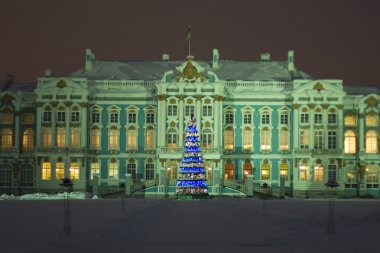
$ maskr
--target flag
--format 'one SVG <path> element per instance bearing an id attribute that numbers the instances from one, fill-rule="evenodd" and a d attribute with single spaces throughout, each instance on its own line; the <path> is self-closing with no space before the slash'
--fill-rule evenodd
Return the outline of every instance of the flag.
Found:
<path id="1" fill-rule="evenodd" d="M 186 34 L 185 39 L 186 40 L 190 40 L 191 34 L 191 26 L 189 26 L 189 27 Z"/>

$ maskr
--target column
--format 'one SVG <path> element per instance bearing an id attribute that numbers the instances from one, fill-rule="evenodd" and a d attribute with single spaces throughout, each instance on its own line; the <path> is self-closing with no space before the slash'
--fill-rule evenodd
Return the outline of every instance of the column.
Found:
<path id="1" fill-rule="evenodd" d="M 66 116 L 65 114 L 65 147 L 69 147 L 70 145 L 70 138 L 71 134 L 70 129 L 70 119 L 71 121 L 70 109 L 67 105 L 66 107 L 65 112 Z"/>
<path id="2" fill-rule="evenodd" d="M 184 110 L 183 106 L 184 102 L 184 95 L 181 94 L 179 97 L 179 147 L 183 147 L 184 145 L 183 146 L 184 139 L 183 141 L 184 131 Z"/>
<path id="3" fill-rule="evenodd" d="M 200 132 L 201 129 L 201 124 L 200 126 L 201 120 L 201 95 L 197 95 L 196 98 L 196 121 L 197 127 Z"/>
<path id="4" fill-rule="evenodd" d="M 15 134 L 13 150 L 14 151 L 18 152 L 19 151 L 20 135 L 20 113 L 18 105 L 16 108 L 15 114 L 14 112 L 15 118 Z"/>
<path id="5" fill-rule="evenodd" d="M 309 138 L 309 149 L 314 149 L 314 135 L 315 137 L 314 128 L 314 123 L 315 125 L 314 118 L 314 106 L 309 105 Z M 321 122 L 325 122 L 324 119 L 324 115 L 325 111 L 323 111 L 323 121 Z"/>
<path id="6" fill-rule="evenodd" d="M 57 115 L 57 111 L 56 106 L 53 106 L 52 109 L 51 125 L 52 127 L 52 134 L 51 138 L 52 138 L 51 142 L 51 146 L 54 147 L 58 146 L 57 145 L 57 131 L 56 127 Z"/>
<path id="7" fill-rule="evenodd" d="M 37 123 L 35 131 L 36 131 L 36 145 L 37 149 L 41 147 L 42 145 L 42 140 L 41 136 L 42 128 L 42 115 L 41 104 L 38 104 L 41 102 L 37 102 L 36 105 L 37 105 L 36 118 L 36 123 Z"/>
<path id="8" fill-rule="evenodd" d="M 219 131 L 220 133 L 219 124 L 221 115 L 220 108 L 220 106 L 219 108 L 221 101 L 220 103 L 221 96 L 215 96 L 214 103 L 214 140 L 214 148 L 216 149 L 220 147 L 221 145 L 221 140 L 219 137 Z"/>
<path id="9" fill-rule="evenodd" d="M 158 121 L 157 130 L 157 147 L 164 147 L 165 145 L 166 122 L 166 95 L 164 94 L 160 94 L 162 95 L 158 95 L 158 106 L 157 117 Z"/>
<path id="10" fill-rule="evenodd" d="M 365 115 L 364 112 L 364 106 L 366 105 L 359 105 L 359 136 L 358 134 L 359 142 L 359 151 L 360 153 L 364 153 L 365 152 L 364 139 L 365 141 L 364 126 Z"/>
<path id="11" fill-rule="evenodd" d="M 338 124 L 337 139 L 338 143 L 337 145 L 337 149 L 342 149 L 344 148 L 343 144 L 344 130 L 343 128 L 344 124 L 343 105 L 343 104 L 339 106 L 338 107 L 339 111 L 338 112 Z"/>
<path id="12" fill-rule="evenodd" d="M 85 148 L 86 146 L 88 133 L 87 132 L 87 103 L 82 103 L 81 106 L 81 122 L 80 139 L 80 146 L 81 148 Z"/>
<path id="13" fill-rule="evenodd" d="M 293 132 L 293 151 L 296 147 L 298 149 L 300 148 L 299 143 L 299 110 L 299 105 L 297 104 L 293 104 L 293 122 L 292 126 Z"/>

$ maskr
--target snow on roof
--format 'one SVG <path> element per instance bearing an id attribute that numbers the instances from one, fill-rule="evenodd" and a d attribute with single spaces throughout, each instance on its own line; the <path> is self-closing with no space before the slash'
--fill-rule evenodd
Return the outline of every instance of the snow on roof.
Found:
<path id="1" fill-rule="evenodd" d="M 5 83 L 1 86 L 0 87 L 0 92 L 3 91 L 18 92 L 16 91 L 27 92 L 33 92 L 35 88 L 36 90 L 37 85 L 35 84 L 16 83 L 15 83 Z"/>
<path id="2" fill-rule="evenodd" d="M 379 87 L 371 86 L 345 86 L 344 89 L 347 93 L 349 95 L 361 95 L 376 94 L 380 94 L 380 89 Z"/>
<path id="3" fill-rule="evenodd" d="M 131 61 L 125 62 L 103 61 L 95 61 L 92 70 L 85 72 L 83 68 L 78 70 L 70 75 L 70 77 L 84 77 L 90 79 L 117 79 L 140 80 L 160 80 L 163 76 L 165 72 L 171 70 L 175 73 L 177 72 L 176 67 L 180 66 L 184 61 Z M 214 72 L 220 80 L 235 80 L 258 81 L 292 81 L 292 73 L 289 72 L 287 68 L 287 62 L 272 61 L 266 62 L 244 62 L 221 60 L 219 63 L 219 68 L 214 69 L 210 66 L 210 62 L 202 61 L 194 61 L 206 69 L 203 74 L 207 76 L 207 72 L 210 71 Z M 293 74 L 293 78 L 302 79 L 311 79 L 311 77 L 303 72 L 296 70 Z"/>

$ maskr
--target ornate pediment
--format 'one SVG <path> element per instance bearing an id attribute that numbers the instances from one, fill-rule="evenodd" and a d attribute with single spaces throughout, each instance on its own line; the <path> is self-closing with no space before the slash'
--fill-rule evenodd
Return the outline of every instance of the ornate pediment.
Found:
<path id="1" fill-rule="evenodd" d="M 176 82 L 184 82 L 191 83 L 200 82 L 204 82 L 206 79 L 203 75 L 202 73 L 204 69 L 200 66 L 192 61 L 191 58 L 188 58 L 188 61 L 180 67 L 176 68 L 179 72 L 175 79 Z"/>

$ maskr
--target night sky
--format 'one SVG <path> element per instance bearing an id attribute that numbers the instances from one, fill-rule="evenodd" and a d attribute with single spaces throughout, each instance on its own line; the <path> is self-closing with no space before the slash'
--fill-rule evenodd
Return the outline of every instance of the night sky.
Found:
<path id="1" fill-rule="evenodd" d="M 270 52 L 272 60 L 286 60 L 288 50 L 295 50 L 295 66 L 317 79 L 343 79 L 345 85 L 373 85 L 380 86 L 380 14 L 380 0 L 276 0 L 259 1 L 253 0 L 217 0 L 213 1 L 197 0 L 167 0 L 163 1 L 151 0 L 86 1 L 76 0 L 55 1 L 47 0 L 0 0 L 0 80 L 4 80 L 7 74 L 14 74 L 16 82 L 34 83 L 46 68 L 51 68 L 56 76 L 68 75 L 83 66 L 85 57 L 84 52 L 86 47 L 91 48 L 99 60 L 160 60 L 163 53 L 168 53 L 173 60 L 184 60 L 187 52 L 184 37 L 190 24 L 192 31 L 192 53 L 196 59 L 211 60 L 213 48 L 218 48 L 221 59 L 252 61 L 258 61 L 262 52 Z"/>

